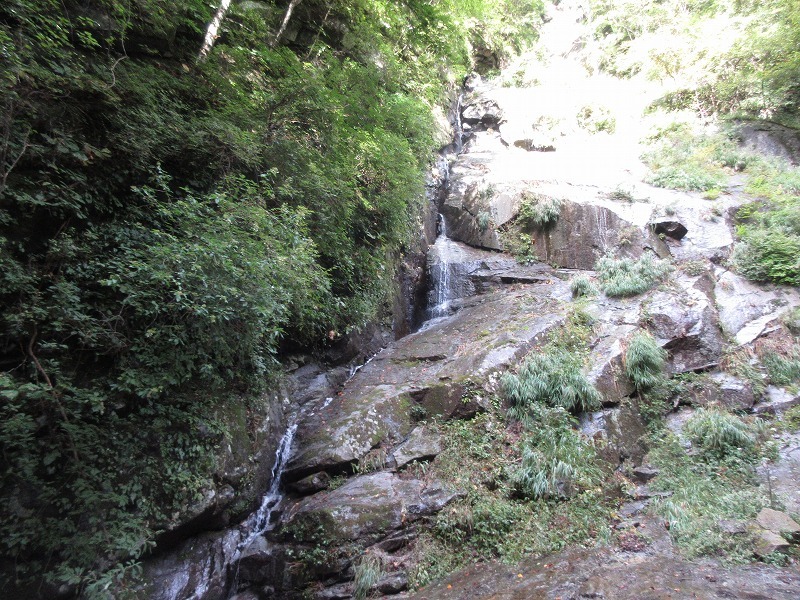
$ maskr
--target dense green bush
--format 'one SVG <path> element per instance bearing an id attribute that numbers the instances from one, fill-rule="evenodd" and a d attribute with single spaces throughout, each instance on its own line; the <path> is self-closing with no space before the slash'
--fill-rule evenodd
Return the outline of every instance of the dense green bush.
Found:
<path id="1" fill-rule="evenodd" d="M 646 292 L 666 277 L 672 270 L 672 266 L 668 261 L 655 259 L 651 254 L 645 253 L 637 260 L 627 258 L 615 259 L 611 256 L 605 256 L 598 260 L 596 268 L 602 289 L 605 294 L 612 297 L 624 297 L 637 295 Z"/>
<path id="2" fill-rule="evenodd" d="M 225 440 L 228 410 L 242 415 L 276 374 L 280 350 L 299 345 L 313 348 L 376 317 L 387 298 L 396 259 L 407 242 L 424 189 L 424 169 L 434 148 L 432 106 L 447 100 L 459 78 L 473 67 L 468 40 L 481 29 L 475 18 L 486 16 L 485 43 L 512 46 L 534 36 L 540 1 L 478 0 L 469 3 L 304 1 L 291 16 L 303 36 L 274 41 L 286 7 L 284 2 L 232 3 L 210 55 L 198 62 L 198 50 L 214 7 L 200 0 L 9 0 L 0 7 L 0 391 L 2 395 L 0 553 L 12 579 L 73 583 L 80 591 L 102 590 L 113 579 L 136 569 L 135 559 L 152 547 L 156 530 L 185 510 L 212 481 L 216 455 Z"/>

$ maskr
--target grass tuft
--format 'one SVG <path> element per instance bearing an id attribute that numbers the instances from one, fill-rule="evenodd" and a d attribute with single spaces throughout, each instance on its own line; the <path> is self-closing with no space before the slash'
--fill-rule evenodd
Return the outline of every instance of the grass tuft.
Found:
<path id="1" fill-rule="evenodd" d="M 653 258 L 651 254 L 644 254 L 638 261 L 628 258 L 616 259 L 607 255 L 600 259 L 596 266 L 602 289 L 608 297 L 627 297 L 637 295 L 649 290 L 666 277 L 672 270 L 672 266 L 669 262 Z"/>
<path id="2" fill-rule="evenodd" d="M 529 411 L 536 403 L 554 407 L 560 407 L 573 412 L 594 410 L 600 407 L 601 395 L 588 381 L 582 372 L 582 361 L 578 355 L 559 348 L 553 348 L 544 354 L 536 355 L 525 361 L 517 374 L 506 373 L 501 380 L 504 393 L 512 405 L 510 412 L 513 418 L 525 422 L 530 418 Z"/>
<path id="3" fill-rule="evenodd" d="M 657 344 L 656 340 L 647 331 L 638 331 L 629 342 L 625 356 L 624 365 L 626 374 L 631 380 L 639 392 L 647 391 L 659 385 L 664 379 L 663 371 L 667 356 L 667 352 Z"/>
<path id="4" fill-rule="evenodd" d="M 551 227 L 558 221 L 563 203 L 562 199 L 544 195 L 525 192 L 523 195 L 518 218 L 527 226 L 543 229 Z"/>
<path id="5" fill-rule="evenodd" d="M 355 572 L 353 598 L 356 600 L 365 600 L 370 594 L 371 589 L 378 583 L 383 573 L 383 565 L 381 559 L 377 556 L 367 553 L 362 556 L 354 568 Z"/>
<path id="6" fill-rule="evenodd" d="M 587 297 L 596 295 L 598 293 L 598 289 L 586 275 L 577 275 L 570 283 L 570 288 L 573 298 Z"/>

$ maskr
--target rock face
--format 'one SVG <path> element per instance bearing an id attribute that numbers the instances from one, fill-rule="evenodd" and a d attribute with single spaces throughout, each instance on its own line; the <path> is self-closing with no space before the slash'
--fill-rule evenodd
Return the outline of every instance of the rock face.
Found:
<path id="1" fill-rule="evenodd" d="M 768 598 L 772 600 L 794 600 L 800 587 L 800 576 L 797 572 L 764 565 L 756 565 L 726 569 L 715 565 L 688 562 L 675 556 L 649 551 L 620 552 L 610 549 L 588 550 L 578 549 L 542 559 L 528 559 L 513 567 L 492 563 L 470 567 L 411 596 L 415 600 L 460 600 L 541 598 L 551 600 L 558 598 L 602 598 L 620 600 L 695 598 L 700 600 Z"/>
<path id="2" fill-rule="evenodd" d="M 678 373 L 708 369 L 718 365 L 723 346 L 722 334 L 719 328 L 716 311 L 707 296 L 697 289 L 683 287 L 679 292 L 656 292 L 646 301 L 644 309 L 647 313 L 654 335 L 664 348 L 670 351 L 673 372 Z"/>
<path id="3" fill-rule="evenodd" d="M 428 515 L 435 514 L 456 497 L 455 493 L 444 490 L 441 486 L 416 479 L 403 479 L 392 473 L 383 471 L 350 479 L 340 488 L 304 499 L 290 509 L 283 519 L 282 531 L 296 542 L 313 544 L 321 530 L 326 540 L 339 543 L 357 541 L 364 545 L 370 545 L 394 531 Z"/>
<path id="4" fill-rule="evenodd" d="M 477 297 L 473 304 L 465 305 L 452 317 L 396 342 L 380 353 L 328 404 L 300 425 L 297 436 L 299 444 L 288 466 L 286 478 L 293 480 L 321 470 L 339 473 L 358 463 L 372 448 L 396 445 L 412 430 L 411 409 L 417 405 L 428 416 L 438 415 L 447 418 L 476 411 L 462 401 L 469 378 L 482 376 L 508 365 L 523 354 L 550 329 L 562 321 L 557 300 L 546 298 L 550 295 L 566 295 L 566 285 L 553 277 L 545 282 Z"/>

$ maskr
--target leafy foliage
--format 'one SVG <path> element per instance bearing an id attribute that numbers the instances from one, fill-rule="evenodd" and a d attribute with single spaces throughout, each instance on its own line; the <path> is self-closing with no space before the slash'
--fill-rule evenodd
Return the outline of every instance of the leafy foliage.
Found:
<path id="1" fill-rule="evenodd" d="M 424 188 L 423 171 L 434 144 L 432 106 L 446 99 L 457 77 L 473 67 L 469 46 L 459 42 L 479 31 L 473 17 L 490 13 L 490 42 L 513 44 L 533 35 L 541 4 L 537 1 L 477 0 L 464 9 L 451 2 L 302 2 L 293 17 L 304 33 L 286 46 L 273 43 L 285 6 L 279 2 L 233 3 L 209 58 L 198 63 L 195 58 L 213 7 L 200 0 L 9 0 L 0 6 L 0 358 L 2 473 L 2 560 L 18 569 L 9 575 L 22 584 L 30 578 L 71 583 L 81 592 L 102 594 L 113 581 L 136 571 L 136 559 L 152 547 L 156 532 L 185 511 L 213 481 L 215 458 L 227 434 L 228 411 L 242 415 L 274 377 L 280 352 L 295 345 L 321 347 L 331 333 L 355 329 L 377 316 L 388 296 L 395 260 L 407 241 Z"/>
<path id="2" fill-rule="evenodd" d="M 667 261 L 655 259 L 651 255 L 646 253 L 637 260 L 627 258 L 615 259 L 610 256 L 605 256 L 598 260 L 596 267 L 601 286 L 605 294 L 612 297 L 620 297 L 633 296 L 646 292 L 667 276 L 672 270 L 671 264 Z"/>

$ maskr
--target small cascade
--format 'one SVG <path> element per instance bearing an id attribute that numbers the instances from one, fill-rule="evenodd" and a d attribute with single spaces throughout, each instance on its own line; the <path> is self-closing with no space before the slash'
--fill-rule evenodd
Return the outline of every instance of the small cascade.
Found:
<path id="1" fill-rule="evenodd" d="M 271 521 L 272 512 L 282 499 L 282 494 L 280 488 L 282 480 L 282 476 L 291 454 L 291 448 L 298 425 L 296 417 L 292 417 L 286 430 L 277 448 L 275 462 L 272 468 L 272 477 L 271 484 L 264 496 L 258 510 L 249 517 L 245 524 L 245 530 L 250 531 L 245 539 L 237 545 L 238 554 L 248 547 L 253 540 L 272 529 L 273 525 Z"/>
<path id="2" fill-rule="evenodd" d="M 451 301 L 458 297 L 453 285 L 452 268 L 452 263 L 458 248 L 447 236 L 445 217 L 440 214 L 438 220 L 438 235 L 435 243 L 429 254 L 429 268 L 432 285 L 429 301 L 429 319 L 447 316 L 451 313 L 450 307 Z"/>

